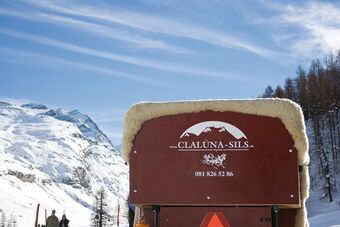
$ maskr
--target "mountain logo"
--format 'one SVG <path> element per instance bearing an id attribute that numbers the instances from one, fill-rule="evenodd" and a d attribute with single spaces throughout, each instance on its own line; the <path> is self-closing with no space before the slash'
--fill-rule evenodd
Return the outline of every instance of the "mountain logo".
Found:
<path id="1" fill-rule="evenodd" d="M 204 121 L 193 125 L 189 127 L 180 134 L 177 144 L 168 146 L 171 149 L 176 149 L 179 151 L 201 151 L 205 152 L 220 151 L 224 152 L 227 151 L 248 151 L 254 147 L 249 141 L 245 133 L 237 127 L 229 123 L 221 121 Z"/>
<path id="2" fill-rule="evenodd" d="M 212 132 L 212 129 L 217 129 L 220 133 L 224 132 L 228 132 L 232 135 L 237 139 L 243 138 L 247 139 L 247 138 L 243 132 L 239 129 L 231 124 L 220 121 L 206 121 L 194 125 L 185 130 L 179 138 L 188 137 L 191 135 L 194 135 L 199 136 L 203 133 L 207 133 Z"/>

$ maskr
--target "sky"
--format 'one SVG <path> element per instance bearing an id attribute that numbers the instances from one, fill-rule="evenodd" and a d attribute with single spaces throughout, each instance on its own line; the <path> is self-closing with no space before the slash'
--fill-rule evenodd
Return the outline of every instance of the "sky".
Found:
<path id="1" fill-rule="evenodd" d="M 311 59 L 321 58 L 340 49 L 340 1 L 299 1 L 237 0 L 105 0 L 12 0 L 0 0 L 0 100 L 20 104 L 31 102 L 44 104 L 51 108 L 76 109 L 89 115 L 109 137 L 115 145 L 121 144 L 124 115 L 130 106 L 141 101 L 165 101 L 211 99 L 237 99 L 256 98 L 264 92 L 265 86 L 283 84 L 286 77 L 294 77 L 298 64 L 307 69 Z"/>

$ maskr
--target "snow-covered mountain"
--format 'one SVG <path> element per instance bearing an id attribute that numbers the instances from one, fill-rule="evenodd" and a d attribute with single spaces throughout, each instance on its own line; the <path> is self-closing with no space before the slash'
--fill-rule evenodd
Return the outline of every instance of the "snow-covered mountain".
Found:
<path id="1" fill-rule="evenodd" d="M 44 113 L 41 114 L 45 115 L 50 116 L 56 119 L 63 121 L 71 122 L 77 126 L 84 136 L 84 138 L 90 142 L 92 144 L 99 144 L 104 146 L 108 148 L 109 149 L 114 149 L 114 148 L 111 143 L 107 137 L 98 127 L 92 120 L 90 117 L 81 113 L 77 110 L 69 111 L 70 112 L 60 109 L 56 109 L 58 110 L 50 110 Z"/>
<path id="2" fill-rule="evenodd" d="M 50 213 L 52 209 L 56 210 L 59 217 L 64 213 L 69 217 L 72 227 L 81 226 L 89 226 L 90 215 L 93 209 L 94 195 L 102 186 L 108 194 L 109 212 L 114 218 L 118 205 L 120 205 L 121 211 L 120 222 L 126 222 L 127 210 L 126 199 L 128 195 L 128 168 L 106 136 L 90 118 L 78 111 L 52 110 L 43 105 L 35 104 L 30 104 L 19 106 L 0 101 L 0 212 L 6 211 L 7 216 L 15 215 L 18 227 L 33 226 L 37 204 L 40 203 L 40 223 L 43 223 L 45 208 Z"/>
<path id="3" fill-rule="evenodd" d="M 22 106 L 20 107 L 32 109 L 43 110 L 47 110 L 48 108 L 47 106 L 40 104 L 33 103 L 30 103 L 26 104 L 20 105 Z"/>

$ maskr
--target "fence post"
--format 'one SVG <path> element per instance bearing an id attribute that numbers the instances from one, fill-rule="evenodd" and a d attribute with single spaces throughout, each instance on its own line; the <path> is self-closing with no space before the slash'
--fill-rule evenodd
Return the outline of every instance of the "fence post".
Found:
<path id="1" fill-rule="evenodd" d="M 118 227 L 120 223 L 119 222 L 120 209 L 120 205 L 118 203 L 117 217 L 117 225 Z"/>
<path id="2" fill-rule="evenodd" d="M 38 223 L 39 209 L 40 205 L 39 202 L 37 206 L 36 213 L 35 223 L 34 227 L 37 227 Z"/>

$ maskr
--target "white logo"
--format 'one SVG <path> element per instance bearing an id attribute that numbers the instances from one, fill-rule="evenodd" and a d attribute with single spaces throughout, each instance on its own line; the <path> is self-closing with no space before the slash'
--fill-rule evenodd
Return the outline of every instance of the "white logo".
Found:
<path id="1" fill-rule="evenodd" d="M 205 152 L 220 151 L 224 152 L 227 151 L 248 151 L 255 147 L 250 144 L 246 135 L 238 128 L 231 124 L 225 122 L 219 121 L 205 121 L 196 124 L 186 129 L 179 137 L 179 141 L 175 144 L 169 146 L 170 149 L 175 149 L 178 151 L 201 151 Z"/>
<path id="2" fill-rule="evenodd" d="M 239 139 L 243 138 L 248 139 L 245 135 L 241 130 L 234 126 L 230 124 L 220 121 L 206 121 L 194 125 L 189 128 L 183 132 L 180 138 L 187 137 L 189 137 L 191 133 L 192 134 L 198 136 L 199 136 L 203 133 L 207 133 L 212 131 L 213 128 L 218 129 L 220 133 L 223 132 L 228 132 L 232 135 L 237 139 Z"/>
<path id="3" fill-rule="evenodd" d="M 207 154 L 205 154 L 203 155 L 203 159 L 201 160 L 204 165 L 213 166 L 211 167 L 217 168 L 221 167 L 225 168 L 224 164 L 223 164 L 226 159 L 226 154 L 218 155 L 216 157 L 211 153 Z"/>

